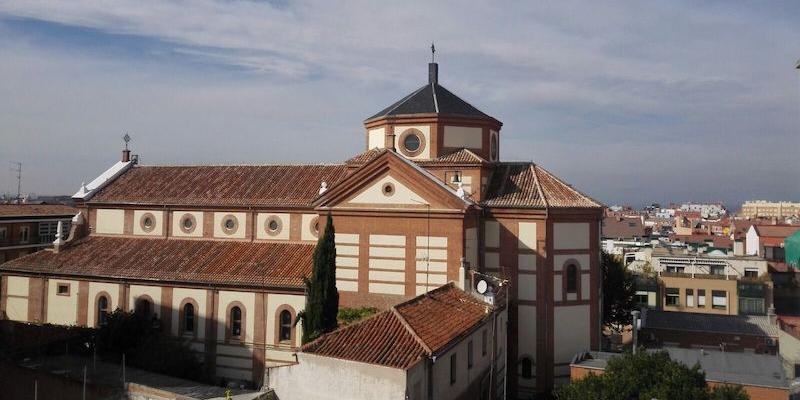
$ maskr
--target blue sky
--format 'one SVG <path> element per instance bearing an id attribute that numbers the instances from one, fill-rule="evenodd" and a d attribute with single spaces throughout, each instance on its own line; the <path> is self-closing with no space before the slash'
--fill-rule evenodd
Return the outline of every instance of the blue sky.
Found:
<path id="1" fill-rule="evenodd" d="M 164 1 L 0 2 L 0 193 L 17 191 L 11 161 L 23 162 L 23 191 L 43 194 L 72 193 L 117 160 L 125 131 L 133 137 L 132 147 L 145 164 L 248 164 L 340 162 L 365 148 L 362 120 L 425 83 L 430 41 L 436 42 L 441 84 L 502 122 L 501 158 L 535 161 L 606 204 L 681 201 L 723 201 L 735 208 L 745 199 L 800 200 L 800 160 L 800 72 L 793 67 L 800 54 L 800 2 L 526 2 L 497 4 L 490 2 L 269 2 L 240 0 L 176 2 Z"/>

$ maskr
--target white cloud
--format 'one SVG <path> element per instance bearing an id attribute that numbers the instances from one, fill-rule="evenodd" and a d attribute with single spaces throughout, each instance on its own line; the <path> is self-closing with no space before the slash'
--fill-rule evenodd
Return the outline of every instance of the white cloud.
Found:
<path id="1" fill-rule="evenodd" d="M 66 158 L 82 177 L 103 169 L 108 160 L 96 154 L 102 148 L 116 149 L 121 130 L 130 129 L 145 160 L 156 162 L 248 162 L 340 160 L 362 149 L 361 119 L 417 87 L 426 78 L 427 46 L 436 40 L 443 84 L 472 103 L 504 121 L 504 156 L 517 159 L 536 159 L 600 197 L 615 197 L 620 191 L 608 189 L 626 157 L 636 154 L 650 161 L 637 180 L 679 186 L 687 181 L 665 177 L 659 170 L 702 170 L 710 158 L 740 172 L 726 175 L 751 178 L 746 165 L 759 164 L 758 182 L 773 181 L 772 193 L 785 193 L 774 172 L 795 160 L 785 142 L 796 138 L 800 83 L 791 67 L 798 57 L 796 9 L 776 10 L 753 6 L 686 3 L 638 3 L 606 4 L 525 2 L 513 4 L 446 2 L 286 2 L 277 7 L 254 1 L 84 1 L 56 2 L 28 0 L 0 3 L 0 16 L 25 18 L 96 30 L 98 35 L 126 35 L 158 41 L 177 61 L 111 59 L 100 50 L 83 52 L 54 48 L 13 30 L 0 39 L 0 45 L 12 56 L 0 64 L 0 125 L 6 149 L 0 149 L 0 160 L 18 155 L 30 156 L 32 186 L 51 178 L 35 177 L 37 158 Z M 40 185 L 44 188 L 72 189 L 78 179 L 64 171 L 57 181 Z M 697 156 L 692 149 L 711 147 L 713 157 Z M 306 149 L 309 142 L 321 142 L 326 154 Z M 235 67 L 208 72 L 204 65 Z M 11 185 L 0 173 L 0 192 Z M 721 159 L 714 154 L 727 154 L 742 160 Z M 603 158 L 592 155 L 601 144 Z M 800 197 L 800 187 L 789 194 Z"/>

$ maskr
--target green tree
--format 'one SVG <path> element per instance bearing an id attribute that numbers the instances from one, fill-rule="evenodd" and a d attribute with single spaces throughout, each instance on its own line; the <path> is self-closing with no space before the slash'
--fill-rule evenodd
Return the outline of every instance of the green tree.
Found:
<path id="1" fill-rule="evenodd" d="M 749 400 L 750 398 L 741 385 L 729 385 L 725 385 L 717 386 L 712 389 L 710 399 L 713 400 Z"/>
<path id="2" fill-rule="evenodd" d="M 750 397 L 740 387 L 722 387 L 711 390 L 707 387 L 704 374 L 697 365 L 690 368 L 679 362 L 672 360 L 667 352 L 651 352 L 641 351 L 636 354 L 626 353 L 611 359 L 602 375 L 590 375 L 560 388 L 555 393 L 558 400 L 625 400 L 674 399 L 697 400 L 746 400 Z"/>
<path id="3" fill-rule="evenodd" d="M 635 279 L 633 274 L 625 268 L 621 261 L 604 251 L 601 256 L 601 266 L 603 282 L 603 323 L 610 328 L 617 332 L 621 332 L 624 326 L 631 323 L 631 312 L 635 306 L 634 298 L 635 292 Z"/>
<path id="4" fill-rule="evenodd" d="M 335 240 L 335 231 L 331 215 L 329 212 L 323 235 L 319 239 L 314 252 L 314 260 L 311 279 L 304 277 L 306 288 L 306 302 L 305 309 L 298 314 L 297 321 L 302 322 L 303 328 L 303 343 L 307 343 L 324 333 L 334 330 L 338 324 L 337 319 L 339 300 L 339 296 L 336 286 L 336 280 L 335 261 L 336 257 Z"/>

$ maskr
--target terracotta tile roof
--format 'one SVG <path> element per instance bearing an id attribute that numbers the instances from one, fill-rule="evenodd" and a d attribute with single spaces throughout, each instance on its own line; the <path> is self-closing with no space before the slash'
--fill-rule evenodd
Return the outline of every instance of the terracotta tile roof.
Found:
<path id="1" fill-rule="evenodd" d="M 626 239 L 638 237 L 640 238 L 648 235 L 640 218 L 627 218 L 621 217 L 607 216 L 603 218 L 602 225 L 602 238 L 622 238 Z"/>
<path id="2" fill-rule="evenodd" d="M 324 335 L 301 348 L 305 352 L 325 356 L 404 369 L 408 369 L 427 356 L 436 355 L 490 317 L 493 308 L 455 287 L 452 282 L 426 294 L 421 295 L 365 320 Z"/>
<path id="3" fill-rule="evenodd" d="M 540 209 L 553 208 L 603 208 L 602 204 L 576 190 L 541 167 L 532 163 L 499 163 L 493 174 L 487 190 L 487 196 L 482 204 L 492 207 L 527 208 L 536 208 Z"/>
<path id="4" fill-rule="evenodd" d="M 345 164 L 349 166 L 356 166 L 368 163 L 370 161 L 378 157 L 385 150 L 378 148 L 373 148 L 359 154 L 345 161 Z"/>
<path id="5" fill-rule="evenodd" d="M 56 204 L 49 205 L 41 204 L 0 204 L 0 217 L 30 217 L 53 216 L 73 216 L 79 212 L 76 208 L 64 205 Z"/>
<path id="6" fill-rule="evenodd" d="M 397 368 L 406 369 L 414 365 L 426 355 L 426 351 L 408 330 L 392 311 L 385 311 L 363 321 L 322 336 L 303 347 L 304 352 L 330 357 Z"/>
<path id="7" fill-rule="evenodd" d="M 264 166 L 136 166 L 99 191 L 89 202 L 150 204 L 213 205 L 240 206 L 306 207 L 317 197 L 321 182 L 326 182 L 330 188 L 346 175 L 346 165 L 266 165 Z"/>
<path id="8" fill-rule="evenodd" d="M 92 236 L 81 240 L 57 253 L 45 250 L 12 260 L 0 266 L 0 270 L 7 271 L 42 273 L 66 276 L 97 277 L 137 280 L 148 280 L 258 287 L 303 287 L 302 276 L 310 275 L 314 245 L 309 244 L 167 239 L 123 238 Z"/>
<path id="9" fill-rule="evenodd" d="M 469 149 L 462 148 L 441 156 L 435 159 L 429 160 L 423 160 L 415 161 L 420 165 L 424 166 L 428 165 L 449 164 L 484 164 L 489 162 Z"/>
<path id="10" fill-rule="evenodd" d="M 781 240 L 791 235 L 800 230 L 800 225 L 753 225 L 756 231 L 761 238 L 771 237 L 772 238 L 780 238 Z"/>

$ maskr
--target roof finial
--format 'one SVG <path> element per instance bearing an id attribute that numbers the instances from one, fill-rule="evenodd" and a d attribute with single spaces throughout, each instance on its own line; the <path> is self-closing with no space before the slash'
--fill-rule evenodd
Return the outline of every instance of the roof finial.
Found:
<path id="1" fill-rule="evenodd" d="M 432 42 L 431 46 L 432 60 L 432 61 L 430 62 L 435 63 L 435 46 L 433 42 Z"/>
<path id="2" fill-rule="evenodd" d="M 125 143 L 125 150 L 128 150 L 128 143 L 130 142 L 131 138 L 127 132 L 126 132 L 124 136 L 123 135 L 123 139 Z"/>

